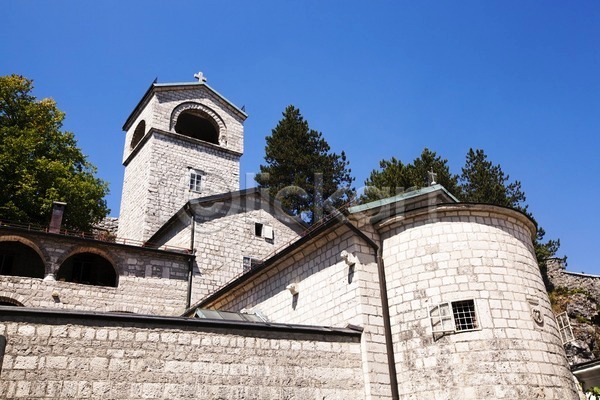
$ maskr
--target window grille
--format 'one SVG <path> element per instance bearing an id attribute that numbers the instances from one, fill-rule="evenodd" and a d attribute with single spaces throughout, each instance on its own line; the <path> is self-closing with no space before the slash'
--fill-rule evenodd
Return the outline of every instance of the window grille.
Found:
<path id="1" fill-rule="evenodd" d="M 480 328 L 478 323 L 476 310 L 474 300 L 463 300 L 465 301 L 447 302 L 438 304 L 431 307 L 429 311 L 430 322 L 433 334 L 439 334 L 454 333 L 464 331 L 475 330 Z"/>
<path id="2" fill-rule="evenodd" d="M 564 344 L 574 340 L 574 336 L 570 322 L 569 318 L 566 312 L 557 315 L 556 318 L 558 327 L 562 342 Z"/>
<path id="3" fill-rule="evenodd" d="M 456 328 L 456 331 L 461 331 L 477 329 L 478 327 L 477 318 L 475 310 L 475 305 L 473 300 L 467 300 L 463 301 L 453 302 L 452 305 L 454 320 Z"/>

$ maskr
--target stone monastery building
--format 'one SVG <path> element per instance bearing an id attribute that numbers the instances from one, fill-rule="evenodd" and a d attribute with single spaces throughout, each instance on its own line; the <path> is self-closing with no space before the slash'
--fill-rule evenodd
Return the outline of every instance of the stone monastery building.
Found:
<path id="1" fill-rule="evenodd" d="M 535 258 L 532 240 L 536 232 L 533 221 L 518 211 L 490 205 L 461 203 L 439 184 L 344 210 L 309 229 L 299 220 L 286 214 L 267 194 L 258 189 L 239 190 L 240 162 L 243 150 L 245 112 L 207 85 L 200 74 L 198 83 L 152 84 L 125 123 L 124 186 L 117 234 L 88 237 L 66 234 L 55 226 L 51 231 L 0 225 L 0 393 L 2 399 L 548 399 L 579 399 L 578 390 L 566 360 L 561 337 Z"/>

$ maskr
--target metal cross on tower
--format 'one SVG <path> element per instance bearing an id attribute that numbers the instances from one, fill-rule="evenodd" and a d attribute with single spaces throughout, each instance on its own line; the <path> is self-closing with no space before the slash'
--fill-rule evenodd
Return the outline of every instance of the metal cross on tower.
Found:
<path id="1" fill-rule="evenodd" d="M 203 83 L 207 81 L 207 79 L 200 70 L 198 73 L 194 74 L 194 78 L 198 79 L 199 83 Z"/>
<path id="2" fill-rule="evenodd" d="M 433 170 L 432 170 L 428 172 L 429 184 L 430 186 L 436 184 L 437 177 L 437 173 L 433 172 Z"/>

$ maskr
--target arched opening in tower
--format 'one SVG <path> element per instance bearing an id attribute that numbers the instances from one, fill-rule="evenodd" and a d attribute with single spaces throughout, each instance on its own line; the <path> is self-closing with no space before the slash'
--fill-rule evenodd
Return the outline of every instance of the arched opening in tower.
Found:
<path id="1" fill-rule="evenodd" d="M 37 252 L 30 247 L 18 241 L 5 241 L 0 243 L 0 275 L 18 276 L 22 277 L 39 278 L 44 278 L 45 267 L 43 261 Z"/>
<path id="2" fill-rule="evenodd" d="M 56 278 L 56 280 L 76 283 L 99 286 L 117 287 L 117 275 L 112 263 L 105 258 L 97 254 L 91 253 L 78 253 L 66 259 L 59 268 Z"/>
<path id="3" fill-rule="evenodd" d="M 137 126 L 132 137 L 130 149 L 134 149 L 143 137 L 145 132 L 145 122 L 143 119 Z"/>
<path id="4" fill-rule="evenodd" d="M 181 113 L 177 119 L 175 127 L 176 132 L 183 135 L 215 144 L 219 144 L 219 132 L 218 127 L 212 119 L 205 117 L 199 110 L 188 110 Z"/>

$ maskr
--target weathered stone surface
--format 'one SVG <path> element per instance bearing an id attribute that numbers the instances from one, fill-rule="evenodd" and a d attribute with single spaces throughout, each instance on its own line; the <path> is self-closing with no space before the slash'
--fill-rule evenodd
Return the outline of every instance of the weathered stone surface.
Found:
<path id="1" fill-rule="evenodd" d="M 360 354 L 359 336 L 294 332 L 294 330 L 243 330 L 187 324 L 176 325 L 162 324 L 156 321 L 129 322 L 124 319 L 112 321 L 100 320 L 90 317 L 57 317 L 49 324 L 46 317 L 34 314 L 30 316 L 5 316 L 0 323 L 0 334 L 8 337 L 0 384 L 0 398 L 5 399 L 195 399 L 292 399 L 364 399 Z M 47 328 L 59 326 L 65 329 L 45 334 Z M 38 332 L 44 330 L 43 334 L 27 334 L 32 330 Z M 85 337 L 74 332 L 88 332 Z"/>
<path id="2" fill-rule="evenodd" d="M 45 273 L 56 275 L 63 262 L 71 256 L 81 253 L 90 252 L 100 255 L 110 262 L 119 277 L 117 287 L 96 286 L 45 279 L 0 275 L 0 297 L 13 300 L 27 307 L 57 308 L 109 312 L 113 311 L 160 315 L 179 315 L 185 310 L 188 285 L 187 281 L 190 255 L 174 252 L 163 251 L 67 236 L 54 235 L 5 227 L 0 227 L 0 240 L 24 243 L 37 251 L 45 266 Z"/>

